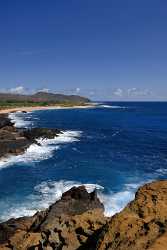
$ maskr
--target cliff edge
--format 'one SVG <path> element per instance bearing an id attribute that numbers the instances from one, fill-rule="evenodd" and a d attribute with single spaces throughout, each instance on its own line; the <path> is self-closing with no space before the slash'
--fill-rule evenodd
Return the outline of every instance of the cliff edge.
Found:
<path id="1" fill-rule="evenodd" d="M 142 186 L 137 192 L 134 201 L 131 202 L 119 213 L 110 218 L 104 217 L 104 207 L 98 198 L 96 191 L 88 193 L 84 186 L 75 187 L 63 194 L 62 198 L 45 211 L 36 213 L 33 217 L 25 217 L 17 219 L 11 219 L 8 221 L 0 224 L 0 250 L 7 250 L 15 249 L 20 250 L 78 250 L 163 250 L 167 250 L 167 181 L 158 181 Z"/>

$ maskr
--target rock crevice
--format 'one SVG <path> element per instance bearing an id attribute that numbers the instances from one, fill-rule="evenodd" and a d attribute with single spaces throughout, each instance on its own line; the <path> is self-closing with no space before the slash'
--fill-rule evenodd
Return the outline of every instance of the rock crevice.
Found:
<path id="1" fill-rule="evenodd" d="M 63 194 L 61 199 L 52 205 L 45 211 L 39 212 L 31 217 L 25 217 L 17 219 L 12 219 L 6 222 L 0 224 L 0 250 L 7 250 L 15 249 L 20 250 L 78 250 L 162 250 L 166 250 L 167 240 L 167 181 L 158 181 L 142 186 L 137 192 L 134 201 L 131 202 L 119 213 L 110 218 L 104 217 L 104 207 L 98 198 L 96 191 L 88 193 L 84 186 L 75 187 Z"/>

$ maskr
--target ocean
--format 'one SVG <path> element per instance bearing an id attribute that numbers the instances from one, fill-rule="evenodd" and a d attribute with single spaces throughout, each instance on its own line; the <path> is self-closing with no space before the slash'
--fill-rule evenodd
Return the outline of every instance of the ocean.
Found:
<path id="1" fill-rule="evenodd" d="M 154 180 L 167 178 L 167 103 L 163 102 L 107 102 L 99 104 L 97 108 L 77 109 L 60 109 L 30 112 L 26 114 L 18 112 L 10 115 L 12 119 L 17 127 L 37 127 L 58 128 L 65 131 L 54 139 L 39 139 L 41 146 L 36 144 L 31 145 L 23 155 L 13 156 L 0 161 L 0 220 L 3 221 L 13 217 L 18 217 L 28 215 L 33 215 L 36 211 L 45 209 L 51 204 L 60 198 L 62 194 L 73 186 L 84 184 L 89 192 L 96 188 L 100 199 L 104 203 L 106 216 L 110 216 L 121 210 L 127 203 L 133 199 L 137 188 L 145 183 L 150 182 Z"/>

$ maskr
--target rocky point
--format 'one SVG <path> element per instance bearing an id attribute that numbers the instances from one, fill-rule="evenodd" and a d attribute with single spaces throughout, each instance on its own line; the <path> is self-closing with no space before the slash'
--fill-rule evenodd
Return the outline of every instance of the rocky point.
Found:
<path id="1" fill-rule="evenodd" d="M 0 115 L 0 158 L 5 157 L 9 155 L 16 155 L 24 153 L 27 148 L 33 143 L 37 143 L 36 139 L 40 138 L 44 138 L 51 139 L 60 134 L 62 132 L 58 129 L 39 128 L 25 129 L 17 129 L 8 117 L 8 115 L 4 114 L 6 115 Z"/>
<path id="2" fill-rule="evenodd" d="M 51 206 L 45 211 L 39 212 L 31 217 L 25 217 L 17 219 L 11 219 L 8 221 L 0 224 L 0 250 L 42 250 L 100 250 L 166 250 L 167 240 L 167 181 L 157 181 L 143 186 L 137 191 L 135 199 L 131 202 L 119 213 L 110 218 L 104 217 L 104 207 L 98 198 L 96 191 L 88 193 L 84 186 L 75 187 L 63 194 L 61 199 Z"/>

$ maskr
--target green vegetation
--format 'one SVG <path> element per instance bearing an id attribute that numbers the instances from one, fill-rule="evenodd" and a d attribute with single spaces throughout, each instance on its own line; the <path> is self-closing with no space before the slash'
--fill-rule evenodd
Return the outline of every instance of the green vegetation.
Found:
<path id="1" fill-rule="evenodd" d="M 46 101 L 40 102 L 24 101 L 25 102 L 19 101 L 13 101 L 9 100 L 11 101 L 0 101 L 0 107 L 1 111 L 3 109 L 13 108 L 24 107 L 36 107 L 40 106 L 41 107 L 54 106 L 58 105 L 62 107 L 74 106 L 79 105 L 87 105 L 84 103 L 78 103 L 66 101 L 64 102 L 55 102 L 57 103 L 51 102 L 44 102 Z"/>
<path id="2" fill-rule="evenodd" d="M 0 107 L 1 109 L 8 108 L 23 107 L 28 107 L 43 106 L 48 106 L 51 105 L 46 102 L 23 102 L 9 101 L 1 102 L 0 100 Z"/>
<path id="3" fill-rule="evenodd" d="M 39 106 L 44 107 L 58 105 L 63 107 L 81 105 L 86 105 L 90 100 L 87 98 L 75 95 L 68 95 L 56 94 L 52 93 L 38 92 L 38 93 L 31 95 L 18 95 L 14 94 L 0 93 L 0 109 L 18 108 L 21 107 L 37 107 Z"/>

